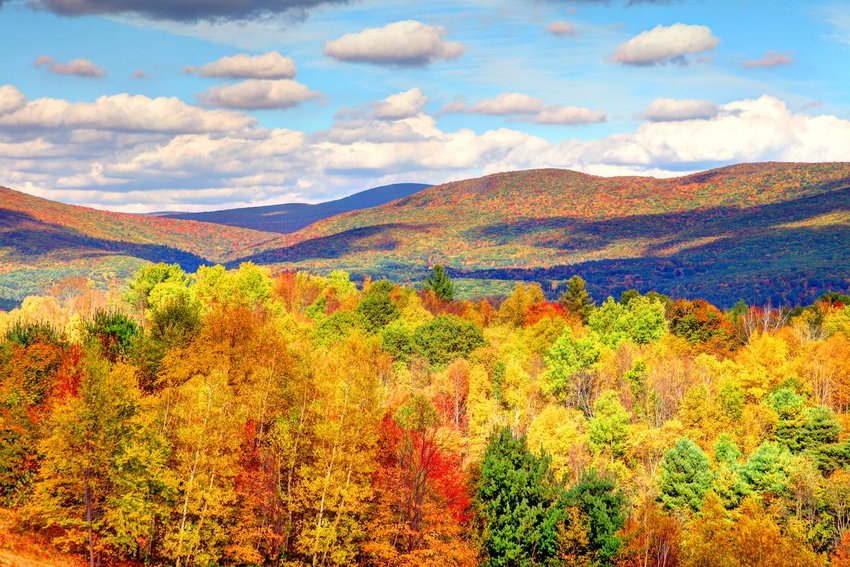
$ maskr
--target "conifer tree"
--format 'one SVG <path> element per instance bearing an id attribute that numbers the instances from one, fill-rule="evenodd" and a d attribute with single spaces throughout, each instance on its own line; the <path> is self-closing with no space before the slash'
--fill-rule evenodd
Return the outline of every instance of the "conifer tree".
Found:
<path id="1" fill-rule="evenodd" d="M 579 275 L 574 275 L 568 280 L 566 289 L 559 299 L 559 304 L 567 311 L 579 317 L 583 322 L 587 322 L 589 316 L 595 304 L 595 302 L 586 288 L 586 282 Z"/>
<path id="2" fill-rule="evenodd" d="M 423 289 L 432 291 L 437 296 L 446 301 L 450 301 L 454 298 L 455 292 L 455 286 L 452 280 L 444 266 L 438 264 L 433 267 L 432 273 L 428 275 L 423 284 Z"/>

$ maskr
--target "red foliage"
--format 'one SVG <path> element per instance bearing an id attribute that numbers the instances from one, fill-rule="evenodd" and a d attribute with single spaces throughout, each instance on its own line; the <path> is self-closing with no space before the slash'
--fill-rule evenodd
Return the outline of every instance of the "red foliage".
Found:
<path id="1" fill-rule="evenodd" d="M 542 303 L 535 303 L 531 304 L 526 312 L 524 322 L 524 326 L 530 326 L 535 324 L 545 318 L 555 319 L 560 318 L 566 319 L 567 315 L 562 306 L 555 302 L 544 302 Z"/>
<path id="2" fill-rule="evenodd" d="M 77 345 L 72 345 L 63 355 L 61 364 L 59 368 L 53 389 L 52 396 L 55 400 L 60 402 L 70 397 L 77 397 L 79 394 L 79 389 L 84 371 L 84 356 L 81 348 Z"/>

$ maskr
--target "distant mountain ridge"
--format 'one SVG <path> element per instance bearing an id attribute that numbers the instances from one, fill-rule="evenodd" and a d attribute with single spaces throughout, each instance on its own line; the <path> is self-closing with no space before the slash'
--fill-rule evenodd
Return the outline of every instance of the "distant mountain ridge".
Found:
<path id="1" fill-rule="evenodd" d="M 508 172 L 439 185 L 386 205 L 331 217 L 265 245 L 261 251 L 237 260 L 322 271 L 339 268 L 355 273 L 401 280 L 423 278 L 429 264 L 444 263 L 453 275 L 478 280 L 533 280 L 551 290 L 551 282 L 582 274 L 598 298 L 627 289 L 656 290 L 680 297 L 702 297 L 727 306 L 740 299 L 755 302 L 803 303 L 828 290 L 847 290 L 850 285 L 850 163 L 780 163 L 770 162 L 730 166 L 670 179 L 643 177 L 600 177 L 567 170 L 548 169 Z"/>
<path id="2" fill-rule="evenodd" d="M 286 270 L 303 269 L 323 273 L 342 268 L 358 279 L 367 275 L 399 281 L 421 281 L 430 266 L 440 262 L 473 293 L 508 289 L 514 280 L 538 281 L 552 297 L 558 293 L 557 283 L 575 274 L 583 276 L 598 300 L 630 288 L 659 291 L 678 297 L 704 298 L 725 307 L 742 298 L 751 303 L 808 303 L 825 291 L 848 291 L 850 277 L 850 163 L 757 163 L 736 165 L 670 179 L 646 177 L 599 177 L 567 170 L 547 169 L 508 172 L 429 187 L 379 206 L 334 215 L 287 234 L 175 218 L 118 214 L 61 204 L 0 188 L 0 298 L 14 299 L 45 289 L 60 276 L 75 275 L 98 278 L 124 277 L 146 261 L 180 262 L 189 271 L 204 263 L 220 262 L 232 267 L 248 260 Z"/>
<path id="3" fill-rule="evenodd" d="M 406 197 L 432 186 L 427 184 L 409 183 L 399 183 L 374 188 L 359 192 L 343 198 L 316 204 L 296 203 L 241 208 L 195 213 L 169 212 L 155 214 L 154 216 L 207 222 L 277 233 L 292 233 L 320 220 L 342 213 L 378 206 L 402 198 Z"/>

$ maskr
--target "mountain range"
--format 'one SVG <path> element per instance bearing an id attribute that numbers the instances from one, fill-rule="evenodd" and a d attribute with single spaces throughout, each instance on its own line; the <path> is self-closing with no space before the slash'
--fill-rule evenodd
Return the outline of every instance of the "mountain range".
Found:
<path id="1" fill-rule="evenodd" d="M 155 214 L 156 216 L 215 223 L 264 231 L 283 233 L 292 233 L 322 219 L 346 212 L 378 206 L 397 199 L 409 196 L 430 186 L 426 184 L 410 183 L 398 183 L 365 190 L 343 198 L 316 204 L 298 203 L 290 203 L 266 206 L 240 208 L 196 213 L 168 212 Z"/>
<path id="2" fill-rule="evenodd" d="M 64 205 L 5 189 L 0 192 L 0 295 L 12 301 L 43 288 L 58 277 L 76 274 L 101 277 L 124 275 L 145 261 L 177 261 L 190 270 L 202 263 L 220 262 L 233 267 L 246 260 L 285 269 L 306 269 L 322 273 L 342 268 L 357 276 L 385 277 L 398 281 L 418 281 L 435 262 L 445 264 L 467 295 L 502 293 L 518 280 L 539 281 L 553 295 L 559 283 L 574 274 L 582 275 L 597 298 L 627 289 L 655 290 L 680 297 L 703 297 L 726 307 L 741 298 L 749 302 L 803 303 L 828 290 L 846 291 L 850 283 L 850 163 L 795 164 L 771 162 L 730 166 L 670 179 L 646 177 L 599 177 L 567 170 L 549 169 L 509 172 L 429 187 L 384 204 L 329 216 L 288 234 L 282 224 L 274 232 L 174 218 L 118 214 Z M 250 226 L 263 226 L 262 211 L 243 212 Z M 203 221 L 215 219 L 215 213 L 201 213 Z"/>

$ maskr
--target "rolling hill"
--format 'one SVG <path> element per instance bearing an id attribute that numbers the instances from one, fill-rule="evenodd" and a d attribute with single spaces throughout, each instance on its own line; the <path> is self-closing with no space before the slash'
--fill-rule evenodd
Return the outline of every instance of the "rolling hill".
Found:
<path id="1" fill-rule="evenodd" d="M 616 294 L 627 288 L 653 289 L 678 296 L 707 298 L 721 305 L 730 305 L 738 299 L 795 303 L 809 301 L 825 290 L 847 290 L 850 279 L 850 163 L 799 164 L 787 163 L 757 163 L 731 166 L 671 179 L 640 177 L 598 177 L 565 170 L 549 169 L 511 172 L 440 185 L 383 206 L 339 215 L 316 223 L 237 260 L 324 271 L 336 268 L 399 280 L 422 278 L 429 264 L 444 263 L 455 277 L 493 284 L 521 279 L 539 281 L 549 290 L 553 280 L 563 280 L 575 273 L 584 276 L 596 296 Z M 477 284 L 482 293 L 491 288 Z"/>
<path id="2" fill-rule="evenodd" d="M 279 235 L 244 229 L 192 221 L 114 213 L 59 203 L 0 187 L 0 307 L 13 304 L 29 294 L 38 293 L 62 277 L 81 275 L 100 282 L 113 278 L 125 279 L 146 261 L 177 262 L 192 271 L 202 264 L 227 262 L 244 255 L 246 251 L 262 249 L 264 242 L 271 242 Z"/>
<path id="3" fill-rule="evenodd" d="M 233 209 L 196 213 L 158 213 L 156 216 L 215 223 L 270 232 L 285 233 L 292 233 L 322 219 L 346 212 L 378 206 L 400 198 L 408 196 L 431 186 L 426 184 L 400 183 L 370 189 L 339 199 L 316 204 L 294 203 Z"/>
<path id="4" fill-rule="evenodd" d="M 323 273 L 343 268 L 357 277 L 370 276 L 417 282 L 435 262 L 447 265 L 467 295 L 507 292 L 516 280 L 538 281 L 554 296 L 558 289 L 551 284 L 581 274 L 597 298 L 627 289 L 655 290 L 681 297 L 703 297 L 726 307 L 741 298 L 753 304 L 768 301 L 797 304 L 808 302 L 826 290 L 847 291 L 850 281 L 850 163 L 759 163 L 731 166 L 671 179 L 644 177 L 598 177 L 567 170 L 548 169 L 510 172 L 434 186 L 377 207 L 352 211 L 320 220 L 294 233 L 282 234 L 175 218 L 111 213 L 57 203 L 0 188 L 0 297 L 10 302 L 43 289 L 62 276 L 83 275 L 99 280 L 128 275 L 145 261 L 179 262 L 188 270 L 212 261 L 234 266 L 244 261 Z"/>

